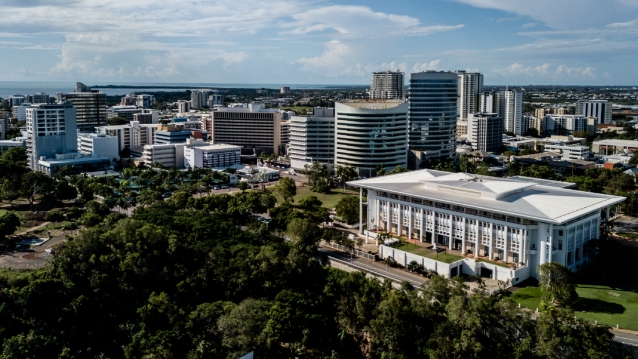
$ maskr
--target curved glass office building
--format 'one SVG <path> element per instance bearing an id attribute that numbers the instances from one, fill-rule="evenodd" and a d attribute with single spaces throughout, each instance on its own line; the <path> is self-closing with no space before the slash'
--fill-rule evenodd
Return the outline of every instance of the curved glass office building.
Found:
<path id="1" fill-rule="evenodd" d="M 414 169 L 419 167 L 422 161 L 431 158 L 451 156 L 455 154 L 455 138 L 457 115 L 458 87 L 458 73 L 429 71 L 410 74 L 409 105 L 409 128 L 408 143 L 409 149 L 409 167 Z"/>
<path id="2" fill-rule="evenodd" d="M 387 169 L 391 169 L 399 165 L 407 167 L 407 120 L 408 104 L 402 100 L 359 100 L 335 103 L 335 165 L 351 165 L 357 168 L 361 176 L 369 177 L 373 175 L 377 166 L 383 166 Z"/>

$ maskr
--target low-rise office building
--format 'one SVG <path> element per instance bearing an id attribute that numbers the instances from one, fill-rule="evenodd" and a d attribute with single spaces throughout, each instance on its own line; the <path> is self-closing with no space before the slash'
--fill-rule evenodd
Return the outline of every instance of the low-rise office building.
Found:
<path id="1" fill-rule="evenodd" d="M 116 117 L 120 117 L 125 119 L 129 121 L 134 121 L 134 115 L 143 113 L 141 109 L 136 106 L 114 106 L 107 109 L 107 119 Z"/>
<path id="2" fill-rule="evenodd" d="M 591 262 L 587 249 L 588 241 L 600 238 L 600 225 L 609 218 L 610 207 L 625 200 L 621 197 L 559 188 L 540 184 L 534 181 L 514 180 L 430 170 L 419 170 L 410 172 L 349 182 L 348 185 L 361 188 L 360 206 L 363 210 L 363 189 L 367 190 L 367 221 L 363 222 L 363 212 L 360 218 L 359 234 L 364 234 L 363 227 L 368 227 L 368 234 L 375 235 L 375 231 L 386 232 L 431 243 L 435 248 L 439 246 L 458 251 L 463 255 L 470 253 L 475 258 L 461 260 L 458 264 L 443 266 L 449 271 L 448 276 L 464 273 L 485 275 L 483 268 L 492 278 L 501 280 L 510 279 L 514 285 L 528 278 L 538 276 L 536 268 L 543 263 L 556 262 L 574 271 Z M 513 268 L 504 268 L 475 261 L 479 257 L 511 263 Z M 606 216 L 601 218 L 603 210 Z"/>
<path id="3" fill-rule="evenodd" d="M 594 141 L 592 144 L 592 152 L 596 154 L 603 155 L 621 154 L 628 153 L 634 153 L 638 148 L 638 141 L 634 140 L 607 139 L 607 140 Z"/>
<path id="4" fill-rule="evenodd" d="M 555 152 L 561 154 L 563 159 L 580 160 L 584 160 L 589 159 L 590 155 L 589 146 L 567 145 L 561 142 L 558 142 L 554 144 L 548 144 L 544 145 L 544 150 L 550 152 Z"/>
<path id="5" fill-rule="evenodd" d="M 240 163 L 241 155 L 241 146 L 218 144 L 211 144 L 201 140 L 197 141 L 188 140 L 184 149 L 184 167 L 189 168 L 211 168 L 230 167 Z"/>
<path id="6" fill-rule="evenodd" d="M 137 162 L 141 162 L 149 166 L 154 166 L 158 164 L 165 168 L 184 168 L 184 151 L 185 143 L 181 143 L 179 144 L 162 144 L 146 145 L 142 147 L 132 148 L 130 151 L 132 156 Z"/>
<path id="7" fill-rule="evenodd" d="M 109 159 L 116 163 L 120 159 L 118 144 L 118 138 L 94 133 L 88 134 L 78 133 L 78 152 L 85 156 L 97 156 Z"/>

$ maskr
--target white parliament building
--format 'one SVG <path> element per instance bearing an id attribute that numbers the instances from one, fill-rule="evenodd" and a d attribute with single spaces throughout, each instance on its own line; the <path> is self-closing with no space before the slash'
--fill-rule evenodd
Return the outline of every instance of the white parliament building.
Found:
<path id="1" fill-rule="evenodd" d="M 363 225 L 367 228 L 366 235 L 375 236 L 379 231 L 431 243 L 433 248 L 443 246 L 447 249 L 500 262 L 500 266 L 468 258 L 449 264 L 438 262 L 429 266 L 445 276 L 462 274 L 480 274 L 483 267 L 495 279 L 509 279 L 514 284 L 530 277 L 537 277 L 536 267 L 546 262 L 560 263 L 574 271 L 587 264 L 587 257 L 583 251 L 588 240 L 599 238 L 601 224 L 609 218 L 610 207 L 626 199 L 622 197 L 565 189 L 566 183 L 528 178 L 507 179 L 432 170 L 420 170 L 410 172 L 353 181 L 347 184 L 361 189 L 360 202 L 363 209 L 363 189 L 367 189 L 367 224 L 360 219 L 360 234 L 364 234 Z M 429 259 L 381 245 L 380 250 L 381 259 L 391 255 L 404 265 L 415 259 L 427 268 Z M 510 263 L 510 267 L 502 266 L 503 262 Z"/>

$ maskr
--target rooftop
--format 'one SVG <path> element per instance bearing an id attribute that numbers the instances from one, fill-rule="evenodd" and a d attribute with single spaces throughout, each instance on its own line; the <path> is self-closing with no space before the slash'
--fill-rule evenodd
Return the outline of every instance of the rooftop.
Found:
<path id="1" fill-rule="evenodd" d="M 535 180 L 527 180 L 523 178 L 507 179 L 432 170 L 421 170 L 349 182 L 348 185 L 384 192 L 388 192 L 405 196 L 438 201 L 450 204 L 530 219 L 547 223 L 562 224 L 580 216 L 606 207 L 624 201 L 624 197 L 606 195 L 560 188 L 554 181 L 545 183 Z"/>
<path id="2" fill-rule="evenodd" d="M 594 144 L 604 145 L 621 146 L 638 146 L 638 140 L 631 140 L 611 139 L 608 139 L 604 140 L 594 141 Z"/>

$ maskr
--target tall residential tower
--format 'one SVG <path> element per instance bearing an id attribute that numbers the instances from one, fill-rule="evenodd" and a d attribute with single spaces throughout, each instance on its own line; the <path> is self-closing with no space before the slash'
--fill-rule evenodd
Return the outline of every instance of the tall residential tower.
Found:
<path id="1" fill-rule="evenodd" d="M 483 75 L 477 72 L 473 73 L 462 71 L 455 71 L 458 75 L 458 109 L 457 114 L 458 118 L 463 120 L 468 119 L 468 115 L 479 112 L 479 95 L 483 90 Z"/>
<path id="2" fill-rule="evenodd" d="M 369 92 L 370 99 L 404 99 L 404 72 L 395 71 L 386 71 L 382 72 L 373 72 L 372 85 Z"/>

